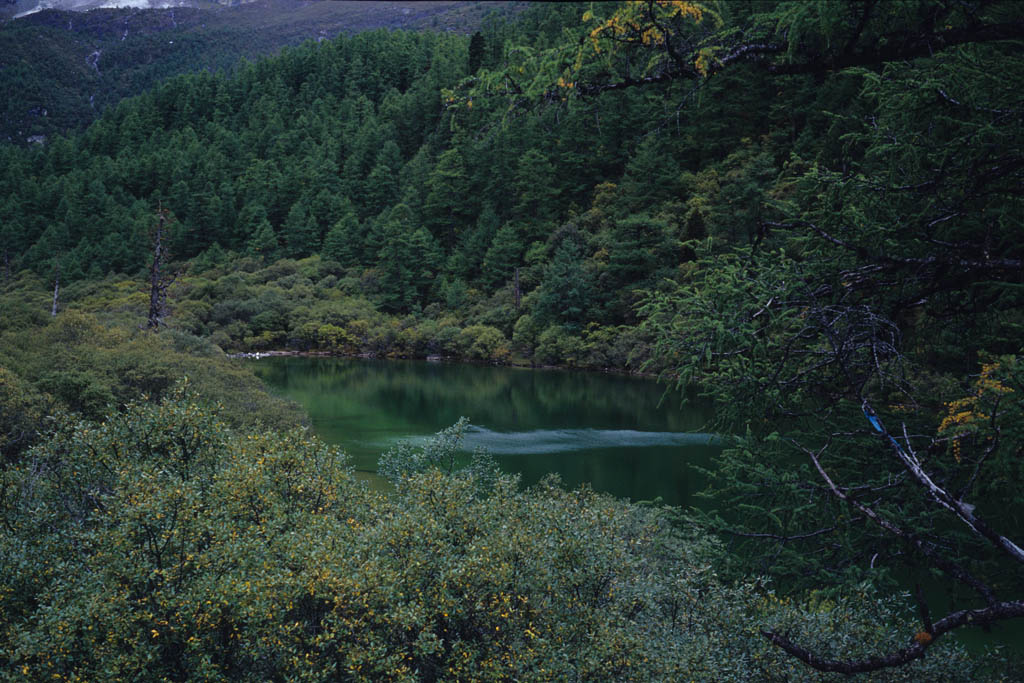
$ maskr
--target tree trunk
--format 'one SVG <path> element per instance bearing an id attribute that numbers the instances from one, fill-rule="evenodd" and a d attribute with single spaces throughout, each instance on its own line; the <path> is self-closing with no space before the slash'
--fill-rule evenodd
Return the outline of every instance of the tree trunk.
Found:
<path id="1" fill-rule="evenodd" d="M 56 317 L 58 311 L 58 307 L 60 283 L 60 267 L 58 262 L 55 269 L 55 284 L 54 288 L 51 312 L 51 317 Z"/>
<path id="2" fill-rule="evenodd" d="M 163 242 L 169 222 L 168 211 L 159 206 L 157 213 L 157 224 L 153 234 L 153 259 L 150 270 L 150 303 L 147 324 L 147 328 L 157 331 L 162 323 L 165 313 L 167 290 L 173 282 L 176 277 L 165 278 L 162 272 L 167 256 L 167 252 Z"/>

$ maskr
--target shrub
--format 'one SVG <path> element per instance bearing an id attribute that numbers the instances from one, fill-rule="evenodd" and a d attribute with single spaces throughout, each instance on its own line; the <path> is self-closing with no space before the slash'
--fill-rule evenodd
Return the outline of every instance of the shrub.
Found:
<path id="1" fill-rule="evenodd" d="M 582 352 L 582 343 L 580 339 L 561 326 L 553 325 L 545 329 L 538 337 L 534 356 L 540 363 L 549 364 L 564 363 L 571 366 L 577 364 Z"/>
<path id="2" fill-rule="evenodd" d="M 463 329 L 457 338 L 457 344 L 461 354 L 467 358 L 477 360 L 489 360 L 501 362 L 507 361 L 511 354 L 508 342 L 503 333 L 496 328 L 485 325 L 473 325 Z"/>
<path id="3" fill-rule="evenodd" d="M 513 477 L 497 476 L 485 490 L 473 474 L 444 473 L 445 453 L 403 473 L 393 494 L 372 492 L 356 480 L 340 452 L 300 433 L 236 435 L 211 411 L 180 392 L 161 404 L 138 403 L 100 425 L 68 420 L 31 452 L 28 467 L 4 470 L 0 496 L 0 643 L 0 680 L 88 679 L 253 681 L 272 680 L 823 680 L 760 638 L 760 628 L 780 629 L 831 654 L 850 656 L 902 642 L 889 606 L 860 596 L 840 601 L 779 601 L 757 581 L 724 586 L 715 576 L 720 550 L 715 541 L 683 532 L 661 512 L 583 490 L 563 491 L 552 478 L 524 492 Z M 929 659 L 875 677 L 892 680 L 972 680 L 978 673 L 955 646 L 940 642 Z"/>
<path id="4" fill-rule="evenodd" d="M 526 355 L 532 355 L 539 331 L 539 327 L 529 313 L 519 317 L 514 326 L 512 341 L 517 351 Z"/>

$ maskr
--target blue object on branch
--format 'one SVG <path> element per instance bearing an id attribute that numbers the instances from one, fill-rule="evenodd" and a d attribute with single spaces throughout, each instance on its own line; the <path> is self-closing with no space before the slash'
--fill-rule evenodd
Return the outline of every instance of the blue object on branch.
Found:
<path id="1" fill-rule="evenodd" d="M 880 433 L 884 433 L 884 430 L 878 418 L 865 400 L 862 406 L 862 410 L 865 416 L 874 429 Z M 890 442 L 893 446 L 901 455 L 906 456 L 906 454 L 900 445 L 892 435 L 887 435 Z"/>
<path id="2" fill-rule="evenodd" d="M 876 431 L 880 432 L 880 433 L 884 431 L 880 422 L 876 415 L 870 412 L 866 404 L 862 408 L 865 416 Z"/>

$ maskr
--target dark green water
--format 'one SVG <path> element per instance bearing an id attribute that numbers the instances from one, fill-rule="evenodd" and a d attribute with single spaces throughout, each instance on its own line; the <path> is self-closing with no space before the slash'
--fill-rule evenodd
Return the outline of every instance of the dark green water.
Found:
<path id="1" fill-rule="evenodd" d="M 710 415 L 689 405 L 682 411 L 678 396 L 664 396 L 664 387 L 649 379 L 569 371 L 537 370 L 446 363 L 295 357 L 276 357 L 253 361 L 256 373 L 275 392 L 301 404 L 310 415 L 314 430 L 322 439 L 346 449 L 358 471 L 375 472 L 378 454 L 398 441 L 425 438 L 467 416 L 473 424 L 464 444 L 469 449 L 485 446 L 507 472 L 520 473 L 527 485 L 554 471 L 569 488 L 588 482 L 594 489 L 634 500 L 661 498 L 667 504 L 686 505 L 704 484 L 691 465 L 706 465 L 715 450 L 707 434 L 698 433 Z"/>

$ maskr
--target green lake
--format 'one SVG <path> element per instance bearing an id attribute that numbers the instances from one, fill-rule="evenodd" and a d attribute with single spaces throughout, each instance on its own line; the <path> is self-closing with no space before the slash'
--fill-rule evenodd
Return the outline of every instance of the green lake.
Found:
<path id="1" fill-rule="evenodd" d="M 701 432 L 710 415 L 706 410 L 686 404 L 652 379 L 560 370 L 539 370 L 437 362 L 298 357 L 272 357 L 252 361 L 257 375 L 276 393 L 293 400 L 306 408 L 317 436 L 346 450 L 354 466 L 372 480 L 380 453 L 400 440 L 421 440 L 467 416 L 472 424 L 464 445 L 468 449 L 487 447 L 505 471 L 521 474 L 525 484 L 533 484 L 548 473 L 558 473 L 568 488 L 588 483 L 596 490 L 635 500 L 661 499 L 668 504 L 687 505 L 705 484 L 692 465 L 706 465 L 716 449 L 709 434 Z"/>

